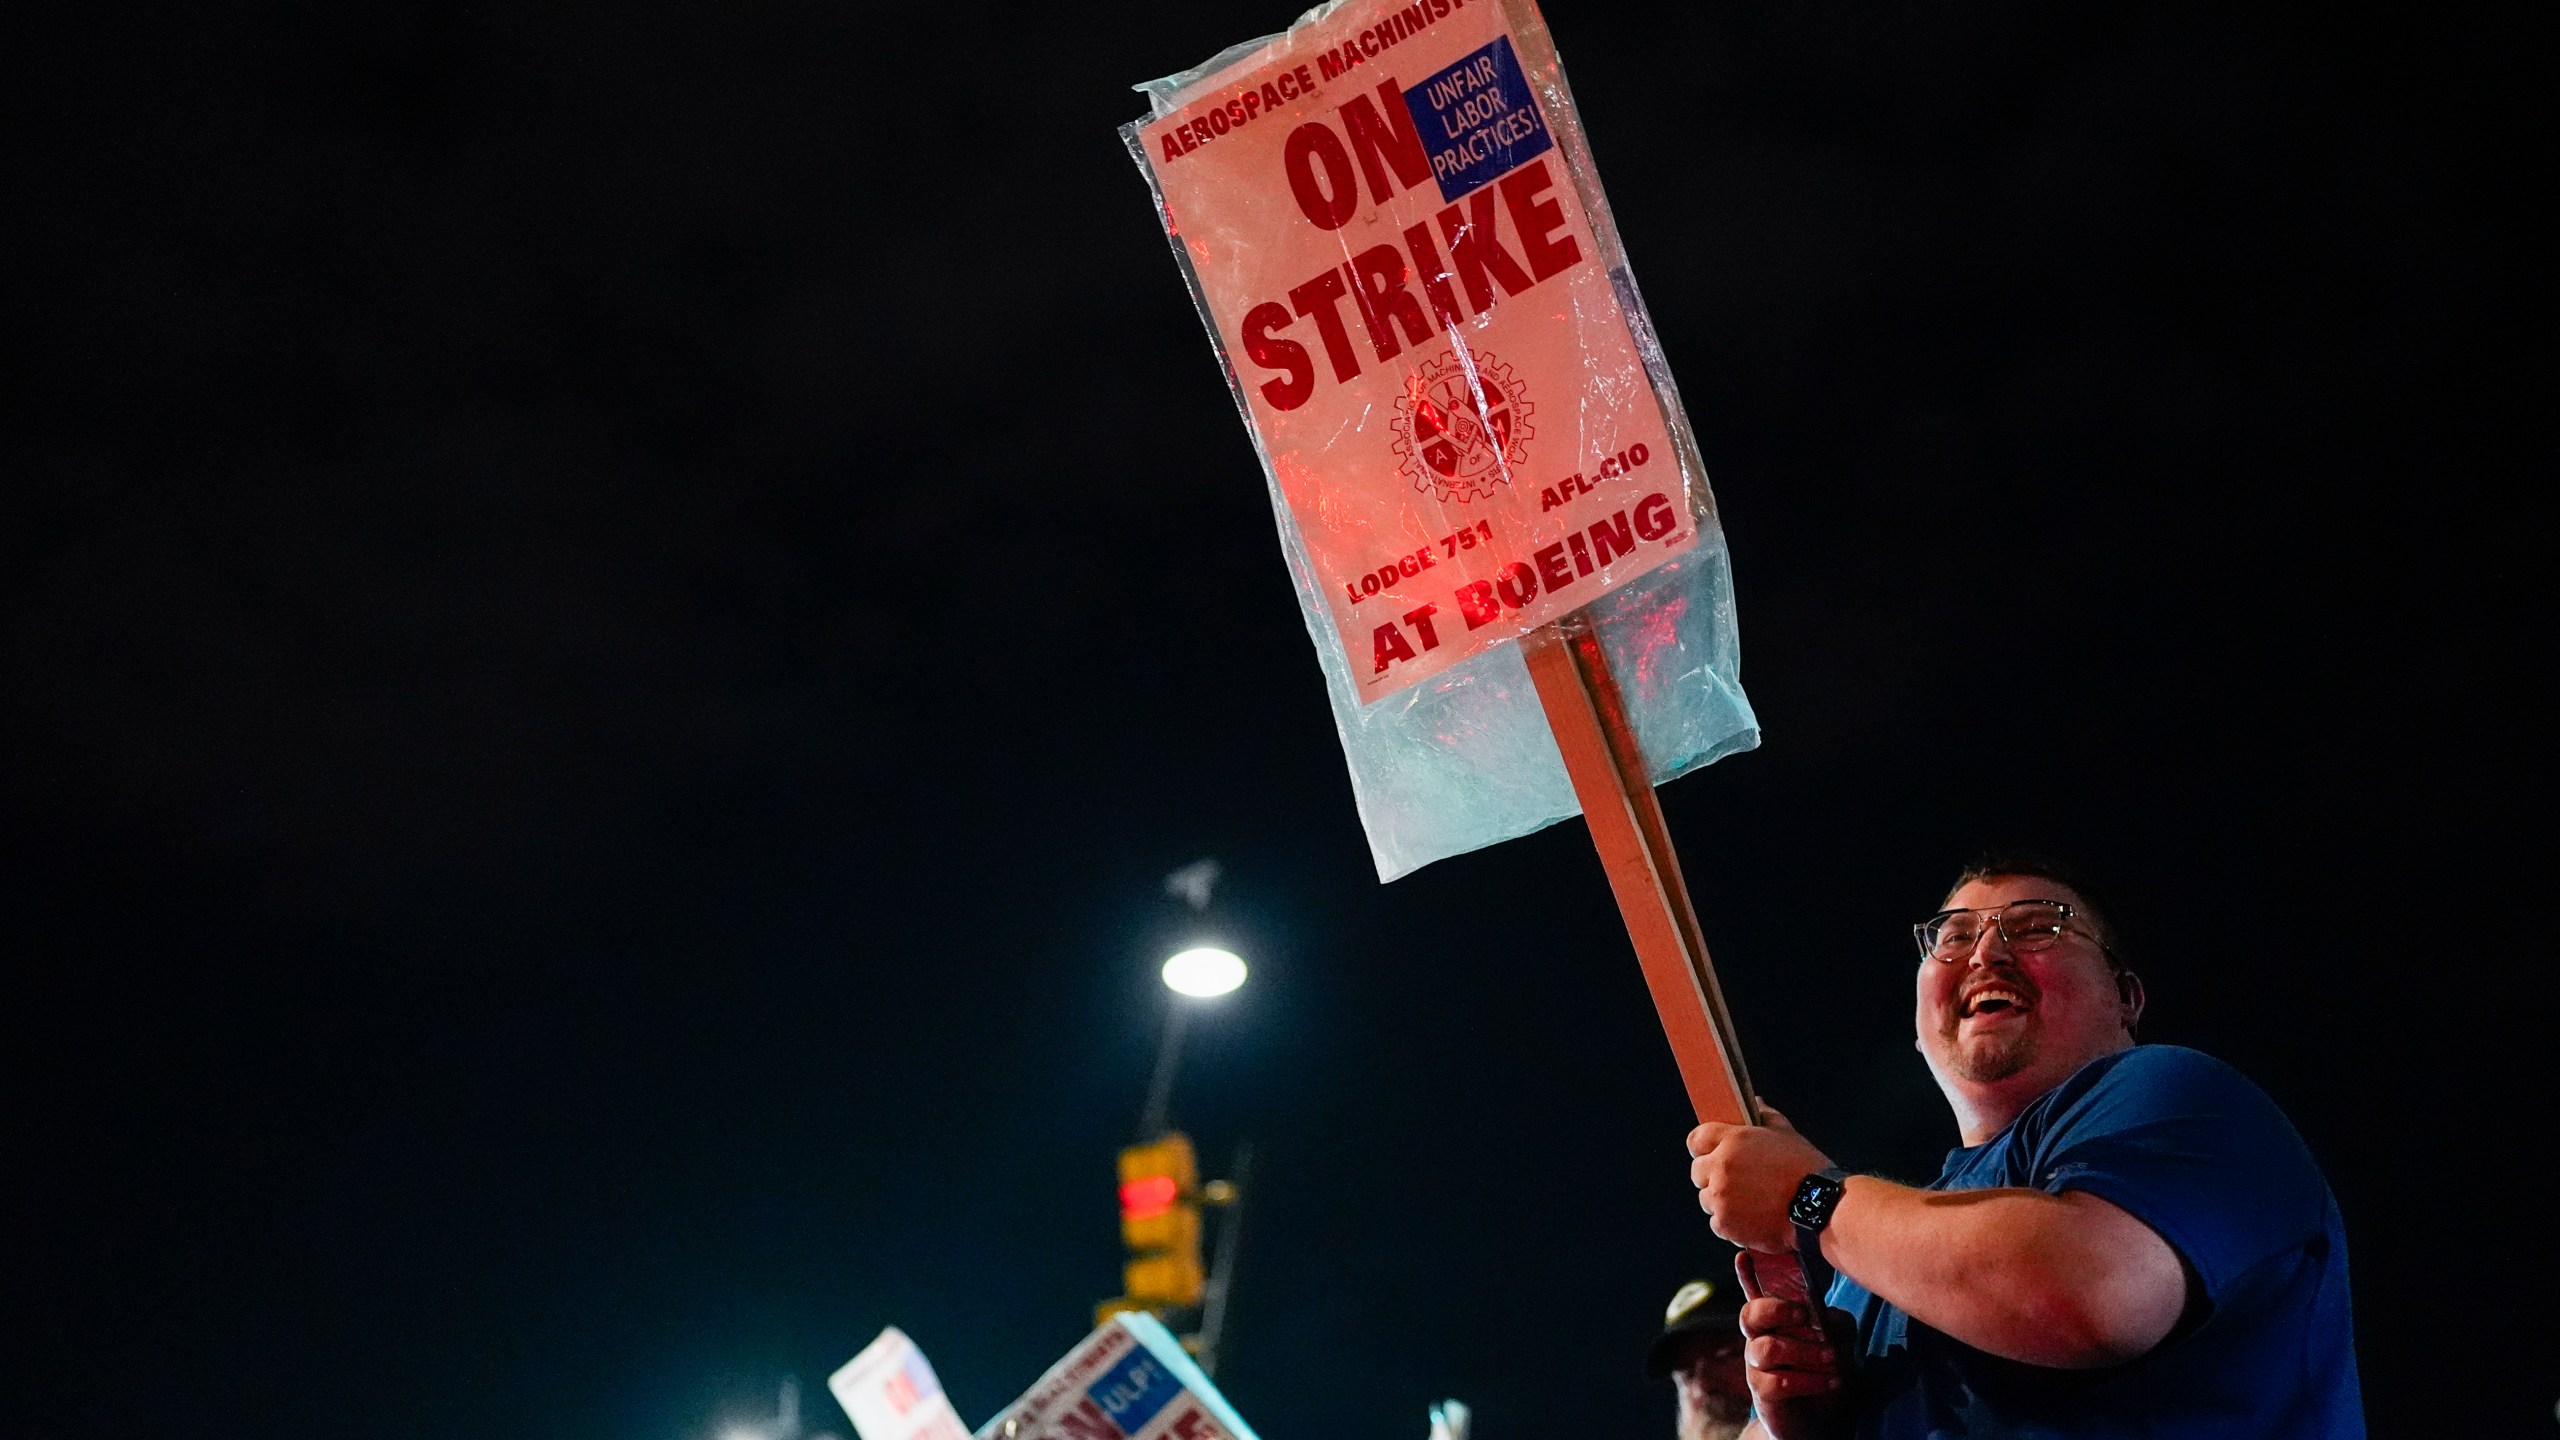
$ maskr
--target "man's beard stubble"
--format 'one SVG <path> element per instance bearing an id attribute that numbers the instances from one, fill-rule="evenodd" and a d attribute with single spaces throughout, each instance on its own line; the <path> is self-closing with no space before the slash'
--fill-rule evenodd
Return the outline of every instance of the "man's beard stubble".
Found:
<path id="1" fill-rule="evenodd" d="M 2038 1056 L 2038 1038 L 2032 1026 L 2021 1027 L 2019 1033 L 2009 1036 L 1985 1036 L 1969 1044 L 1958 1037 L 1959 1022 L 1950 1021 L 1942 1031 L 1953 1070 L 1958 1077 L 1973 1083 L 1991 1083 L 2009 1078 L 2029 1067 Z"/>

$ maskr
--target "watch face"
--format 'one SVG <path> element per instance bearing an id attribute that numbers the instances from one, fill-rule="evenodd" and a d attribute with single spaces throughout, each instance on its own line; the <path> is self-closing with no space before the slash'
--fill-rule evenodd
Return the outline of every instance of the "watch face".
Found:
<path id="1" fill-rule="evenodd" d="M 1816 1174 L 1807 1176 L 1800 1184 L 1789 1206 L 1789 1217 L 1792 1224 L 1817 1229 L 1824 1225 L 1844 1190 L 1842 1181 Z"/>

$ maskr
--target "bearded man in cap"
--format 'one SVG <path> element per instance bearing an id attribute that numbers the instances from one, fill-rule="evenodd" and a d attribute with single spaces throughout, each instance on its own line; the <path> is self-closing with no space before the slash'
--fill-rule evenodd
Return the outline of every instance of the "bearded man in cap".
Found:
<path id="1" fill-rule="evenodd" d="M 1813 1283 L 1812 1304 L 1759 1293 L 1740 1312 L 1758 1429 L 1779 1440 L 1861 1437 L 2361 1437 L 2365 1433 L 2351 1332 L 2345 1238 L 2336 1203 L 2306 1145 L 2270 1099 L 2228 1065 L 2192 1050 L 2134 1042 L 2146 995 L 2090 889 L 2047 861 L 2007 856 L 1972 866 L 1916 933 L 1916 1042 L 1952 1108 L 1963 1141 L 1934 1183 L 1921 1189 L 1845 1171 L 1773 1111 L 1767 1127 L 1703 1124 L 1690 1137 L 1691 1176 L 1719 1234 L 1741 1246 L 1746 1287 L 1791 1267 L 1753 1260 L 1792 1252 Z M 2231 950 L 2282 939 L 2273 925 L 2217 936 Z"/>
<path id="2" fill-rule="evenodd" d="M 1752 1402 L 1745 1371 L 1737 1300 L 1724 1297 L 1713 1283 L 1697 1279 L 1681 1286 L 1666 1308 L 1663 1329 L 1650 1345 L 1645 1368 L 1651 1379 L 1672 1378 L 1677 1394 L 1676 1440 L 1738 1440 L 1751 1416 Z"/>

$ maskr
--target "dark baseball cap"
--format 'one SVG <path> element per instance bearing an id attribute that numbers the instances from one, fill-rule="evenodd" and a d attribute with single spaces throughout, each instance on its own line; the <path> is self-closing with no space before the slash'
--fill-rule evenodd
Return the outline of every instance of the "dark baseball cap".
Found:
<path id="1" fill-rule="evenodd" d="M 1722 1296 L 1716 1283 L 1695 1279 L 1680 1286 L 1665 1309 L 1663 1328 L 1650 1345 L 1646 1359 L 1646 1374 L 1657 1379 L 1668 1376 L 1678 1365 L 1678 1357 L 1693 1339 L 1739 1334 L 1739 1300 Z"/>

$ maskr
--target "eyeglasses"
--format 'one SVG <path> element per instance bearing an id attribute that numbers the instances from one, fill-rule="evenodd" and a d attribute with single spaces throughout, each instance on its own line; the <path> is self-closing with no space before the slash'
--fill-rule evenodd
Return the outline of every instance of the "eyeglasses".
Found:
<path id="1" fill-rule="evenodd" d="M 2032 899 L 1976 910 L 1958 909 L 1943 911 L 1911 927 L 1923 957 L 1951 964 L 1973 953 L 1983 937 L 1986 924 L 1994 929 L 2013 953 L 2033 953 L 2056 945 L 2076 913 L 2070 905 L 2054 900 Z"/>

